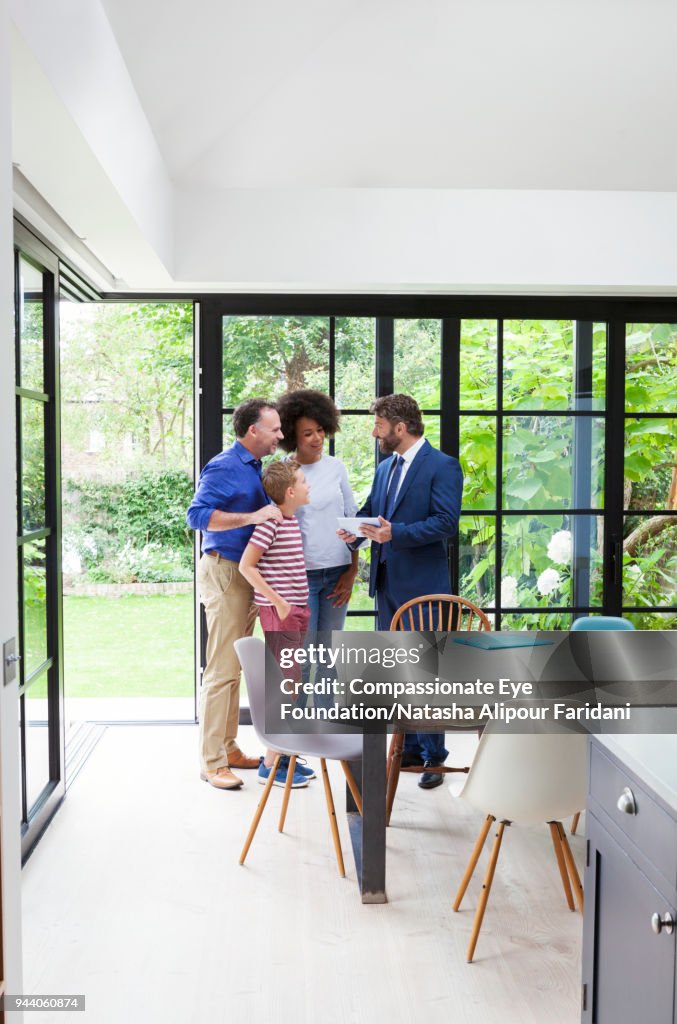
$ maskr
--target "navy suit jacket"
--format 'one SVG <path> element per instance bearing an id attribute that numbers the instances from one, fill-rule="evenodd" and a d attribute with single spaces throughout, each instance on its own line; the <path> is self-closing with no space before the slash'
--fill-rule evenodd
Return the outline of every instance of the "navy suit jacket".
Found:
<path id="1" fill-rule="evenodd" d="M 391 516 L 392 537 L 387 556 L 387 587 L 390 598 L 399 606 L 409 600 L 431 593 L 449 593 L 450 583 L 447 554 L 448 540 L 456 534 L 461 506 L 463 475 L 458 461 L 434 448 L 426 440 L 406 472 Z M 358 512 L 359 516 L 384 516 L 388 483 L 393 461 L 393 456 L 383 461 L 377 469 L 369 497 Z M 369 593 L 375 595 L 379 545 L 372 542 Z"/>

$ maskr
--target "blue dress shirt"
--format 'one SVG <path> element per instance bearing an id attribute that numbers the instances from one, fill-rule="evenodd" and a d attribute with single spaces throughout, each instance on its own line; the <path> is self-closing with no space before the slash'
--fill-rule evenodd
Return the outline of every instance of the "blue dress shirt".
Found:
<path id="1" fill-rule="evenodd" d="M 237 440 L 233 446 L 210 460 L 202 471 L 196 492 L 187 512 L 186 520 L 190 529 L 202 531 L 202 552 L 213 551 L 230 560 L 239 562 L 253 532 L 254 526 L 245 526 L 230 530 L 210 531 L 207 527 L 212 514 L 215 510 L 233 513 L 254 512 L 270 502 L 261 484 L 261 463 Z"/>

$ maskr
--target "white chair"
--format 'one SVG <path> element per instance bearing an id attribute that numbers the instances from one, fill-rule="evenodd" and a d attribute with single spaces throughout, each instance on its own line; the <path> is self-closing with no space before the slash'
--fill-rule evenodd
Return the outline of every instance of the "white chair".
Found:
<path id="1" fill-rule="evenodd" d="M 243 865 L 269 797 L 282 756 L 286 754 L 290 757 L 279 823 L 279 832 L 283 831 L 297 755 L 319 757 L 328 812 L 340 876 L 345 877 L 345 870 L 332 793 L 326 763 L 327 759 L 340 761 L 357 808 L 362 813 L 361 796 L 348 762 L 361 760 L 363 744 L 361 735 L 350 736 L 327 723 L 323 724 L 323 734 L 315 735 L 270 734 L 265 729 L 265 689 L 266 685 L 265 644 L 260 638 L 248 637 L 236 641 L 234 646 L 242 667 L 248 693 L 253 727 L 262 743 L 278 753 L 270 772 L 238 862 Z"/>
<path id="2" fill-rule="evenodd" d="M 505 825 L 548 823 L 566 900 L 570 910 L 575 910 L 572 894 L 572 883 L 580 911 L 583 911 L 583 888 L 561 820 L 585 805 L 587 786 L 586 759 L 586 735 L 571 733 L 547 733 L 519 734 L 500 732 L 491 724 L 485 730 L 460 797 L 487 814 L 453 904 L 453 910 L 458 911 L 492 824 L 498 823 L 467 952 L 467 962 L 472 961 L 493 880 Z"/>

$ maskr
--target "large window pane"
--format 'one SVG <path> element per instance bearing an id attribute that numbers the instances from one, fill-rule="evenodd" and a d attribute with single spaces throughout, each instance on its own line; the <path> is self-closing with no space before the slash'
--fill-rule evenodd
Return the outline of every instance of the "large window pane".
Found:
<path id="1" fill-rule="evenodd" d="M 495 560 L 496 556 L 495 525 L 495 517 L 469 516 L 461 516 L 458 535 L 459 561 L 460 596 L 482 607 L 490 607 L 494 605 L 495 597 Z"/>
<path id="2" fill-rule="evenodd" d="M 367 497 L 371 488 L 375 470 L 375 443 L 372 435 L 373 417 L 369 415 L 360 415 L 346 414 L 341 417 L 341 428 L 335 439 L 335 456 L 343 461 L 347 469 L 349 480 L 359 506 Z"/>
<path id="3" fill-rule="evenodd" d="M 19 261 L 20 275 L 20 298 L 21 304 L 20 315 L 21 329 L 20 338 L 19 383 L 21 387 L 41 392 L 44 390 L 44 358 L 43 273 L 21 256 Z"/>
<path id="4" fill-rule="evenodd" d="M 46 527 L 45 480 L 45 405 L 41 402 L 24 398 L 20 400 L 21 412 L 21 481 L 23 524 L 23 532 Z"/>
<path id="5" fill-rule="evenodd" d="M 626 332 L 626 411 L 631 412 L 677 412 L 677 324 L 628 324 Z"/>
<path id="6" fill-rule="evenodd" d="M 24 670 L 26 679 L 45 661 L 48 655 L 47 640 L 47 606 L 46 583 L 45 540 L 40 540 L 22 546 L 23 562 L 23 602 L 24 642 Z"/>
<path id="7" fill-rule="evenodd" d="M 669 508 L 677 497 L 677 491 L 673 494 L 677 453 L 677 419 L 636 418 L 626 420 L 625 433 L 625 461 L 624 466 L 625 488 L 625 507 L 639 511 L 654 508 Z"/>
<path id="8" fill-rule="evenodd" d="M 496 421 L 494 417 L 479 417 L 462 415 L 460 419 L 460 461 L 464 474 L 463 509 L 487 509 L 496 507 Z"/>
<path id="9" fill-rule="evenodd" d="M 574 327 L 572 321 L 550 321 L 508 320 L 503 323 L 503 399 L 505 408 L 566 410 L 572 407 L 575 393 Z"/>
<path id="10" fill-rule="evenodd" d="M 440 405 L 441 331 L 441 321 L 436 320 L 395 320 L 394 351 L 394 387 L 396 393 L 405 393 L 412 396 L 422 409 L 437 409 Z"/>
<path id="11" fill-rule="evenodd" d="M 599 606 L 601 601 L 603 534 L 602 520 L 598 517 L 549 515 L 534 517 L 504 516 L 502 522 L 501 600 L 506 607 Z"/>
<path id="12" fill-rule="evenodd" d="M 278 397 L 286 391 L 301 388 L 315 388 L 327 392 L 329 382 L 329 319 L 320 317 L 223 317 L 223 407 L 232 407 L 251 397 Z"/>
<path id="13" fill-rule="evenodd" d="M 461 330 L 460 409 L 497 409 L 496 383 L 497 379 L 497 323 L 492 320 L 462 320 Z"/>
<path id="14" fill-rule="evenodd" d="M 375 390 L 375 318 L 337 318 L 335 322 L 335 400 L 340 409 L 347 408 L 356 409 L 369 408 L 374 398 Z"/>
<path id="15" fill-rule="evenodd" d="M 658 607 L 666 605 L 677 605 L 677 514 L 673 516 L 657 515 L 626 517 L 624 530 L 623 555 L 623 605 Z"/>
<path id="16" fill-rule="evenodd" d="M 603 507 L 603 464 L 604 424 L 602 420 L 585 417 L 534 416 L 505 418 L 504 427 L 503 469 L 504 473 L 504 507 L 508 509 L 564 507 Z"/>

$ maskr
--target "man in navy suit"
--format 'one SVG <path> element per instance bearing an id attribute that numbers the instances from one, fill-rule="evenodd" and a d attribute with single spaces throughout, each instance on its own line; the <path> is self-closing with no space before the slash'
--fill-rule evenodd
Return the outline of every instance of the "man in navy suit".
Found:
<path id="1" fill-rule="evenodd" d="M 463 475 L 458 461 L 434 448 L 424 438 L 424 426 L 418 404 L 408 395 L 396 394 L 379 398 L 370 406 L 375 418 L 372 434 L 378 440 L 380 451 L 391 458 L 383 460 L 378 467 L 369 496 L 357 516 L 378 517 L 381 525 L 363 527 L 364 534 L 372 541 L 369 594 L 376 597 L 378 630 L 389 630 L 393 614 L 405 602 L 427 594 L 451 592 L 447 553 L 448 540 L 456 534 L 461 506 Z M 407 733 L 403 753 L 403 765 L 441 766 L 447 756 L 443 733 Z M 444 777 L 440 773 L 423 772 L 418 785 L 426 790 L 442 784 Z M 340 535 L 352 546 L 359 546 L 359 538 L 341 531 Z M 427 628 L 438 628 L 434 621 Z"/>

